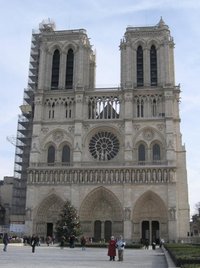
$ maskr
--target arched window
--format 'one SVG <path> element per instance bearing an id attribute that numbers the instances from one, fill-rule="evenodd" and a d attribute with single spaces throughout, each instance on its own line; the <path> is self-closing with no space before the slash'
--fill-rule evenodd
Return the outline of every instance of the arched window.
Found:
<path id="1" fill-rule="evenodd" d="M 137 103 L 137 117 L 144 117 L 144 103 L 143 99 L 139 100 L 138 98 Z"/>
<path id="2" fill-rule="evenodd" d="M 138 148 L 138 161 L 143 162 L 145 161 L 145 148 L 144 144 L 140 144 Z"/>
<path id="3" fill-rule="evenodd" d="M 50 145 L 52 146 L 49 146 L 48 150 L 47 161 L 48 164 L 53 164 L 55 161 L 55 150 L 54 146 Z"/>
<path id="4" fill-rule="evenodd" d="M 158 144 L 154 144 L 153 147 L 153 161 L 157 161 L 161 160 L 161 156 L 160 147 Z"/>
<path id="5" fill-rule="evenodd" d="M 65 145 L 62 150 L 62 163 L 70 163 L 70 147 L 67 145 Z"/>
<path id="6" fill-rule="evenodd" d="M 153 99 L 152 106 L 152 116 L 155 117 L 157 116 L 157 103 L 156 99 Z"/>
<path id="7" fill-rule="evenodd" d="M 154 45 L 152 45 L 150 51 L 150 72 L 151 82 L 151 86 L 157 86 L 157 53 L 156 49 Z"/>
<path id="8" fill-rule="evenodd" d="M 57 48 L 54 52 L 53 56 L 52 67 L 52 72 L 51 83 L 51 87 L 52 89 L 56 89 L 58 88 L 59 80 L 59 74 L 60 58 L 60 53 L 58 49 Z"/>
<path id="9" fill-rule="evenodd" d="M 144 78 L 143 63 L 143 50 L 141 46 L 139 46 L 137 50 L 137 86 L 143 86 L 144 82 Z"/>
<path id="10" fill-rule="evenodd" d="M 66 69 L 66 73 L 65 86 L 68 90 L 69 88 L 71 89 L 73 85 L 73 76 L 74 60 L 74 53 L 72 49 L 69 49 L 68 52 L 67 56 Z"/>

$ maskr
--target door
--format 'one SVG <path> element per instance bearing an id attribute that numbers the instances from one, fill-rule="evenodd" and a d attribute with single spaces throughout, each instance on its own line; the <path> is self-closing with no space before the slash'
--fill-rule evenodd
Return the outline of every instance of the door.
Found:
<path id="1" fill-rule="evenodd" d="M 110 240 L 112 233 L 112 222 L 110 221 L 105 221 L 105 222 L 104 237 L 106 242 L 108 242 Z"/>
<path id="2" fill-rule="evenodd" d="M 98 220 L 94 222 L 94 238 L 95 242 L 97 242 L 101 240 L 101 221 Z"/>
<path id="3" fill-rule="evenodd" d="M 156 242 L 156 244 L 159 244 L 159 237 L 160 239 L 159 232 L 159 222 L 157 221 L 152 221 L 152 242 Z"/>

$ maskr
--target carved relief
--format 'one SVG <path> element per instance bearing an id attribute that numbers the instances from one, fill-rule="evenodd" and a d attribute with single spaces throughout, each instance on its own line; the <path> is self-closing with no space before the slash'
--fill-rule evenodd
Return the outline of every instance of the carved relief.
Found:
<path id="1" fill-rule="evenodd" d="M 172 208 L 169 208 L 168 213 L 169 211 L 169 220 L 176 220 L 176 208 L 174 207 L 170 207 Z"/>
<path id="2" fill-rule="evenodd" d="M 131 216 L 131 211 L 130 207 L 126 207 L 124 210 L 124 220 L 130 220 Z"/>
<path id="3" fill-rule="evenodd" d="M 134 125 L 135 130 L 137 130 L 137 132 L 140 128 L 140 126 L 141 125 L 138 124 Z"/>
<path id="4" fill-rule="evenodd" d="M 43 134 L 47 134 L 49 130 L 49 128 L 47 127 L 43 127 L 41 130 Z"/>
<path id="5" fill-rule="evenodd" d="M 53 133 L 53 140 L 56 142 L 61 142 L 63 140 L 64 136 L 63 132 L 61 131 L 57 131 Z"/>
<path id="6" fill-rule="evenodd" d="M 144 129 L 143 135 L 144 139 L 148 141 L 151 141 L 152 140 L 154 136 L 154 132 L 150 129 L 146 129 L 145 131 Z"/>
<path id="7" fill-rule="evenodd" d="M 164 129 L 164 124 L 157 124 L 157 127 L 159 131 L 163 131 Z"/>

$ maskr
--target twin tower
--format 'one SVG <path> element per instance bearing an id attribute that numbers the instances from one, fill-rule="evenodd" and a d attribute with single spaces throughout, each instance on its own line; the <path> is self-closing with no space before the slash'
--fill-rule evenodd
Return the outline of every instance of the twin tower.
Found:
<path id="1" fill-rule="evenodd" d="M 121 61 L 120 87 L 116 88 L 95 88 L 96 58 L 85 29 L 57 31 L 51 21 L 41 23 L 38 32 L 33 32 L 32 37 L 28 86 L 24 94 L 24 102 L 21 108 L 22 112 L 18 124 L 18 137 L 16 171 L 21 177 L 23 194 L 22 203 L 26 212 L 25 223 L 27 234 L 35 233 L 41 237 L 56 236 L 55 227 L 62 207 L 66 200 L 70 200 L 77 210 L 80 218 L 82 231 L 86 237 L 92 237 L 94 241 L 107 240 L 113 235 L 118 236 L 122 234 L 127 241 L 138 241 L 148 239 L 150 243 L 162 239 L 169 241 L 177 241 L 185 238 L 189 229 L 189 212 L 185 149 L 181 142 L 179 107 L 180 87 L 175 85 L 174 70 L 174 43 L 167 25 L 161 19 L 157 25 L 149 27 L 127 27 L 123 38 L 120 43 Z"/>

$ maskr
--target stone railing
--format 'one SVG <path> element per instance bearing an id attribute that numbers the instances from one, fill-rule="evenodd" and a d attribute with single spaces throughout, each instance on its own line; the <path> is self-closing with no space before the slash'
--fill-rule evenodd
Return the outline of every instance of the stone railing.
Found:
<path id="1" fill-rule="evenodd" d="M 63 184 L 89 184 L 87 185 L 96 184 L 159 184 L 172 183 L 176 182 L 176 172 L 174 168 L 165 167 L 161 168 L 127 168 L 124 167 L 120 168 L 79 168 L 57 169 L 29 169 L 28 174 L 28 184 L 52 184 L 56 185 Z"/>

